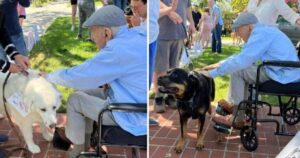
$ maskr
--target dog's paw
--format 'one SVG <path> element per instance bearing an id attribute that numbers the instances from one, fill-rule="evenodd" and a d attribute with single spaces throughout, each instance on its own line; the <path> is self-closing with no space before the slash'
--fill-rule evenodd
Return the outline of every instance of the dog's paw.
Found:
<path id="1" fill-rule="evenodd" d="M 202 144 L 197 144 L 196 146 L 196 150 L 202 150 L 204 147 L 204 145 Z"/>
<path id="2" fill-rule="evenodd" d="M 183 150 L 184 149 L 180 146 L 176 146 L 175 149 L 174 149 L 177 154 L 181 153 Z"/>
<path id="3" fill-rule="evenodd" d="M 39 153 L 40 153 L 40 147 L 34 144 L 30 145 L 28 145 L 28 150 L 34 154 Z"/>
<path id="4" fill-rule="evenodd" d="M 43 133 L 43 135 L 44 139 L 48 141 L 52 141 L 54 136 L 52 133 L 50 133 L 46 132 L 48 133 Z"/>

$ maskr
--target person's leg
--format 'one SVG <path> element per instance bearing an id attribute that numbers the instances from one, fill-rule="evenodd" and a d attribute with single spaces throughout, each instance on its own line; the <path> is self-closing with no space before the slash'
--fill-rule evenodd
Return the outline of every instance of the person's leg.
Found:
<path id="1" fill-rule="evenodd" d="M 179 63 L 181 58 L 182 52 L 185 51 L 183 47 L 184 47 L 184 41 L 182 40 L 174 40 L 170 42 L 171 46 L 170 45 L 170 50 L 169 65 L 169 69 L 170 69 L 174 68 L 179 67 Z M 185 53 L 184 55 L 186 55 Z"/>
<path id="2" fill-rule="evenodd" d="M 86 150 L 87 145 L 85 139 L 89 139 L 86 137 L 92 133 L 92 127 L 91 120 L 98 120 L 98 115 L 101 110 L 107 106 L 108 102 L 104 99 L 87 94 L 87 93 L 94 94 L 90 92 L 84 93 L 86 92 L 74 92 L 69 98 L 68 100 L 67 119 L 68 117 L 66 128 L 66 134 L 67 138 L 71 140 L 74 146 L 73 150 L 68 152 L 68 156 L 72 158 L 77 155 L 82 151 Z M 111 113 L 105 113 L 103 119 L 103 124 L 106 125 L 116 125 L 116 124 Z"/>
<path id="3" fill-rule="evenodd" d="M 170 42 L 165 40 L 159 40 L 158 39 L 157 48 L 155 59 L 154 67 L 153 82 L 153 86 L 155 94 L 154 108 L 155 112 L 160 113 L 162 113 L 166 111 L 166 108 L 163 102 L 163 97 L 164 95 L 158 91 L 157 79 L 161 76 L 165 75 L 167 70 L 169 69 L 170 48 Z"/>
<path id="4" fill-rule="evenodd" d="M 124 12 L 127 6 L 127 0 L 119 0 L 123 2 L 121 2 L 122 4 L 122 9 Z"/>
<path id="5" fill-rule="evenodd" d="M 79 19 L 78 30 L 77 39 L 82 38 L 82 26 L 84 22 L 84 11 L 82 7 L 82 4 L 80 4 L 78 5 Z"/>
<path id="6" fill-rule="evenodd" d="M 228 101 L 234 105 L 233 110 L 233 115 L 235 115 L 236 114 L 239 103 L 247 98 L 248 94 L 248 85 L 256 82 L 256 78 L 257 66 L 252 66 L 248 68 L 237 72 L 232 74 L 230 80 L 230 85 L 228 95 Z M 243 123 L 244 119 L 244 111 L 239 111 L 236 116 L 236 118 L 235 122 L 238 124 Z M 260 76 L 260 82 L 264 82 L 270 79 L 264 70 L 262 70 Z M 228 120 L 234 118 L 232 117 L 227 117 L 226 121 L 222 122 L 230 126 L 231 122 L 227 122 L 227 121 L 231 121 L 233 120 Z M 218 115 L 218 120 L 215 119 L 216 122 L 220 122 L 221 119 L 225 120 L 225 117 L 219 116 Z"/>
<path id="7" fill-rule="evenodd" d="M 70 0 L 72 1 L 76 1 L 76 4 L 73 4 L 71 5 L 72 11 L 71 15 L 72 13 L 71 17 L 72 15 L 71 20 L 72 24 L 71 29 L 71 31 L 74 31 L 75 27 L 76 14 L 77 10 L 77 0 Z"/>
<path id="8" fill-rule="evenodd" d="M 216 52 L 216 31 L 217 33 L 216 28 L 214 28 L 212 34 L 212 44 L 211 49 L 213 53 Z"/>
<path id="9" fill-rule="evenodd" d="M 219 53 L 223 52 L 222 51 L 222 43 L 221 39 L 222 31 L 222 25 L 217 24 L 216 27 L 216 38 L 215 36 L 216 40 L 216 51 Z"/>
<path id="10" fill-rule="evenodd" d="M 85 16 L 86 14 L 85 20 L 89 18 L 95 11 L 95 2 L 93 1 L 88 1 L 87 3 L 86 1 L 85 14 L 86 12 Z M 89 30 L 89 35 L 88 40 L 91 40 L 91 33 Z"/>
<path id="11" fill-rule="evenodd" d="M 151 87 L 152 81 L 153 70 L 155 59 L 157 45 L 157 41 L 155 41 L 149 44 L 149 88 Z"/>
<path id="12" fill-rule="evenodd" d="M 16 48 L 22 55 L 27 56 L 28 56 L 28 53 L 25 42 L 23 35 L 23 32 L 20 33 L 16 35 L 11 36 L 11 39 L 14 44 L 16 47 Z"/>
<path id="13" fill-rule="evenodd" d="M 121 0 L 113 0 L 114 5 L 120 8 L 121 9 L 122 9 L 121 2 Z"/>

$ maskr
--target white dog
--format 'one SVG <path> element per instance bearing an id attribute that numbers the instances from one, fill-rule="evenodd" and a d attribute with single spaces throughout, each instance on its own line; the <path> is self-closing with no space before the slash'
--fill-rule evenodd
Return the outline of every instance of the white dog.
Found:
<path id="1" fill-rule="evenodd" d="M 7 106 L 10 116 L 13 117 L 15 122 L 19 127 L 29 150 L 33 153 L 40 153 L 40 148 L 33 142 L 33 129 L 32 127 L 33 123 L 39 123 L 41 127 L 43 136 L 47 141 L 51 141 L 53 138 L 53 133 L 49 132 L 48 128 L 54 128 L 57 122 L 56 115 L 56 111 L 59 107 L 61 103 L 61 98 L 60 93 L 56 90 L 52 84 L 48 82 L 45 78 L 38 75 L 38 72 L 32 71 L 34 70 L 29 70 L 28 76 L 21 74 L 12 74 L 9 78 L 5 87 L 5 96 L 8 101 Z M 20 99 L 27 110 L 27 114 L 25 115 L 21 113 L 12 105 L 13 103 L 9 101 L 16 93 L 20 94 Z M 0 73 L 0 112 L 5 115 L 4 107 L 2 98 L 3 94 L 2 86 L 5 80 L 6 74 Z"/>

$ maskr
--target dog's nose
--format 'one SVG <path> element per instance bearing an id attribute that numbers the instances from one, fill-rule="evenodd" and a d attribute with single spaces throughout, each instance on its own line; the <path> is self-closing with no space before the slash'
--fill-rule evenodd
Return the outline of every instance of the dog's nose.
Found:
<path id="1" fill-rule="evenodd" d="M 49 128 L 53 129 L 54 128 L 56 127 L 56 124 L 52 124 L 48 126 L 50 127 Z"/>

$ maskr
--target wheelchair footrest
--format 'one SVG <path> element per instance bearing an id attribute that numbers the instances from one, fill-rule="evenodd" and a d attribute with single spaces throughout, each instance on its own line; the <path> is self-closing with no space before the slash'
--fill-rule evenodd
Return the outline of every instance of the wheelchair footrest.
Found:
<path id="1" fill-rule="evenodd" d="M 226 134 L 230 134 L 232 130 L 231 127 L 223 124 L 219 124 L 217 122 L 214 126 L 214 129 L 218 132 L 220 132 Z"/>

